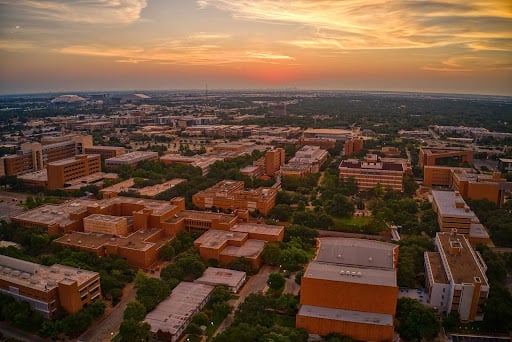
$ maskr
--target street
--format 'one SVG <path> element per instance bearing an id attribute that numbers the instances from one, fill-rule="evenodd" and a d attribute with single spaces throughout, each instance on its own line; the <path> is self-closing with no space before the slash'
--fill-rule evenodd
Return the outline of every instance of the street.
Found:
<path id="1" fill-rule="evenodd" d="M 215 336 L 223 331 L 229 327 L 232 323 L 234 319 L 234 314 L 239 305 L 244 301 L 246 297 L 252 293 L 256 293 L 263 290 L 267 285 L 266 283 L 269 275 L 274 272 L 278 272 L 279 268 L 276 266 L 263 266 L 257 274 L 251 277 L 240 291 L 239 294 L 239 298 L 235 300 L 232 300 L 228 303 L 233 307 L 233 311 L 229 314 L 219 326 L 217 330 L 213 336 Z"/>
<path id="2" fill-rule="evenodd" d="M 2 321 L 0 321 L 0 333 L 4 335 L 4 337 L 7 337 L 14 338 L 17 340 L 29 342 L 43 342 L 48 341 L 40 337 L 34 335 L 30 335 L 29 333 L 22 331 L 11 326 L 7 323 Z M 3 337 L 0 337 L 1 340 L 3 340 Z"/>
<path id="3" fill-rule="evenodd" d="M 135 300 L 136 292 L 132 283 L 126 286 L 123 293 L 123 296 L 120 302 L 110 313 L 106 312 L 104 318 L 99 322 L 91 326 L 85 333 L 81 335 L 78 341 L 89 342 L 110 341 L 111 339 L 117 332 L 123 319 L 123 315 L 128 302 Z"/>

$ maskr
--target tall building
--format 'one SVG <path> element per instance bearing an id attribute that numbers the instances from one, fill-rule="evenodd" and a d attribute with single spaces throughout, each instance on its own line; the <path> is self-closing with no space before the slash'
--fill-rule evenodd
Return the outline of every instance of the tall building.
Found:
<path id="1" fill-rule="evenodd" d="M 192 201 L 195 206 L 201 209 L 210 209 L 214 207 L 225 210 L 230 210 L 245 209 L 251 211 L 257 210 L 266 216 L 275 205 L 277 193 L 276 189 L 270 188 L 246 189 L 243 181 L 224 180 L 209 188 L 198 192 L 192 196 Z"/>
<path id="2" fill-rule="evenodd" d="M 470 242 L 475 245 L 479 243 L 488 244 L 490 240 L 488 233 L 475 214 L 466 203 L 458 191 L 444 191 L 432 190 L 432 206 L 435 213 L 437 214 L 438 222 L 441 232 L 451 232 L 455 230 L 458 234 L 464 235 L 468 237 Z"/>
<path id="3" fill-rule="evenodd" d="M 285 161 L 285 152 L 283 148 L 274 148 L 274 149 L 267 151 L 264 158 L 265 174 L 269 176 L 275 176 L 276 172 L 284 165 Z"/>
<path id="4" fill-rule="evenodd" d="M 353 159 L 342 160 L 339 166 L 339 177 L 342 179 L 353 177 L 360 190 L 366 190 L 374 188 L 379 183 L 384 189 L 389 188 L 396 191 L 403 191 L 403 177 L 406 171 L 406 166 L 400 162 L 386 161 L 380 160 L 377 155 L 367 155 L 364 161 Z"/>
<path id="5" fill-rule="evenodd" d="M 363 148 L 364 140 L 361 138 L 355 138 L 345 141 L 344 146 L 343 155 L 348 156 L 359 153 L 362 149 Z"/>
<path id="6" fill-rule="evenodd" d="M 435 243 L 437 252 L 425 252 L 426 287 L 428 294 L 429 303 L 437 309 L 439 313 L 448 314 L 452 312 L 459 312 L 461 321 L 476 321 L 483 320 L 484 306 L 490 289 L 486 275 L 487 267 L 481 256 L 474 251 L 465 236 L 454 232 L 448 233 L 441 232 L 436 234 Z"/>
<path id="7" fill-rule="evenodd" d="M 99 273 L 57 264 L 49 267 L 6 256 L 0 254 L 0 293 L 11 296 L 16 300 L 28 302 L 35 311 L 50 319 L 54 318 L 59 307 L 70 313 L 78 312 L 83 307 L 100 297 L 100 278 Z"/>
<path id="8" fill-rule="evenodd" d="M 296 152 L 295 156 L 285 165 L 281 167 L 281 175 L 284 176 L 290 175 L 294 175 L 302 177 L 308 174 L 320 172 L 320 167 L 324 164 L 328 157 L 328 152 L 324 150 L 317 146 L 306 145 Z"/>
<path id="9" fill-rule="evenodd" d="M 48 187 L 50 189 L 54 189 L 63 188 L 67 182 L 76 179 L 96 173 L 101 171 L 101 159 L 100 155 L 79 155 L 74 157 L 48 163 L 47 167 Z"/>
<path id="10" fill-rule="evenodd" d="M 300 305 L 296 320 L 296 328 L 303 328 L 309 333 L 323 336 L 333 333 L 349 336 L 357 340 L 374 341 L 392 341 L 394 332 L 393 323 L 398 295 L 396 268 L 398 256 L 398 246 L 393 244 L 369 240 L 345 238 L 319 238 L 318 243 L 318 251 L 316 257 L 306 268 L 301 282 Z"/>

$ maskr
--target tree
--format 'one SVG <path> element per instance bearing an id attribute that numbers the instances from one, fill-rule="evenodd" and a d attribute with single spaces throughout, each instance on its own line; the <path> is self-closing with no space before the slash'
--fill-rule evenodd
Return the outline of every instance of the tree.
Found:
<path id="1" fill-rule="evenodd" d="M 434 310 L 424 305 L 418 301 L 410 298 L 399 298 L 397 305 L 397 312 L 396 316 L 399 322 L 398 328 L 397 330 L 404 339 L 414 341 L 419 341 L 424 338 L 431 339 L 437 336 L 440 330 L 441 325 Z"/>
<path id="2" fill-rule="evenodd" d="M 332 200 L 326 202 L 325 209 L 328 214 L 339 217 L 351 217 L 354 212 L 354 204 L 346 197 L 340 194 L 335 194 Z"/>
<path id="3" fill-rule="evenodd" d="M 273 218 L 277 219 L 281 221 L 289 221 L 292 212 L 290 206 L 287 204 L 278 204 L 269 212 L 269 216 Z"/>
<path id="4" fill-rule="evenodd" d="M 279 244 L 279 243 L 274 242 L 270 242 L 265 245 L 265 246 L 262 253 L 262 259 L 264 263 L 270 265 L 275 266 L 279 264 L 279 260 L 281 251 Z"/>
<path id="5" fill-rule="evenodd" d="M 175 255 L 175 251 L 171 243 L 169 242 L 168 242 L 161 248 L 159 253 L 161 258 L 166 261 L 169 261 L 173 259 Z"/>
<path id="6" fill-rule="evenodd" d="M 152 334 L 150 330 L 151 326 L 148 323 L 136 321 L 136 320 L 129 319 L 127 320 L 123 320 L 120 327 L 119 331 L 119 335 L 122 341 L 131 342 L 150 341 Z"/>
<path id="7" fill-rule="evenodd" d="M 281 252 L 280 259 L 280 263 L 282 266 L 282 268 L 291 271 L 297 271 L 300 267 L 308 262 L 308 257 L 307 253 L 303 250 L 296 247 L 293 247 L 285 249 Z"/>
<path id="8" fill-rule="evenodd" d="M 136 276 L 135 285 L 137 292 L 136 300 L 143 304 L 146 309 L 146 312 L 153 310 L 159 303 L 169 295 L 171 291 L 169 286 L 159 279 L 146 277 L 142 271 L 139 271 Z"/>
<path id="9" fill-rule="evenodd" d="M 146 315 L 146 309 L 144 305 L 139 302 L 135 301 L 133 301 L 128 303 L 124 312 L 124 316 L 123 317 L 124 320 L 133 320 L 138 322 L 143 321 Z"/>
<path id="10" fill-rule="evenodd" d="M 242 271 L 248 273 L 252 272 L 252 267 L 250 261 L 243 257 L 238 258 L 232 261 L 228 264 L 225 266 L 229 269 L 240 271 Z"/>
<path id="11" fill-rule="evenodd" d="M 274 272 L 270 274 L 267 281 L 267 284 L 271 290 L 277 291 L 283 289 L 286 282 L 286 279 L 279 273 Z"/>

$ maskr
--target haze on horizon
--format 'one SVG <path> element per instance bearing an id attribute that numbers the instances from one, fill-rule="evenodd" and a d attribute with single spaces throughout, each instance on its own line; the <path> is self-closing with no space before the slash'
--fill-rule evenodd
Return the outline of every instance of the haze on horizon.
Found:
<path id="1" fill-rule="evenodd" d="M 92 0 L 82 1 L 51 0 L 0 0 L 0 94 L 31 92 L 152 89 L 203 89 L 207 83 L 210 89 L 271 88 L 407 91 L 418 91 L 512 95 L 512 3 L 508 0 L 467 1 L 447 0 L 432 1 L 302 0 L 277 1 L 263 0 Z"/>

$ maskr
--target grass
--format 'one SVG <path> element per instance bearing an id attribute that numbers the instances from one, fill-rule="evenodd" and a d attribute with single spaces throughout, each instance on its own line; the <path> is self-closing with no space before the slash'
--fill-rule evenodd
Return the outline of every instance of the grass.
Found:
<path id="1" fill-rule="evenodd" d="M 334 217 L 333 216 L 334 226 L 332 230 L 345 232 L 356 233 L 361 233 L 364 228 L 371 222 L 371 218 L 363 216 L 363 217 L 338 218 Z"/>

